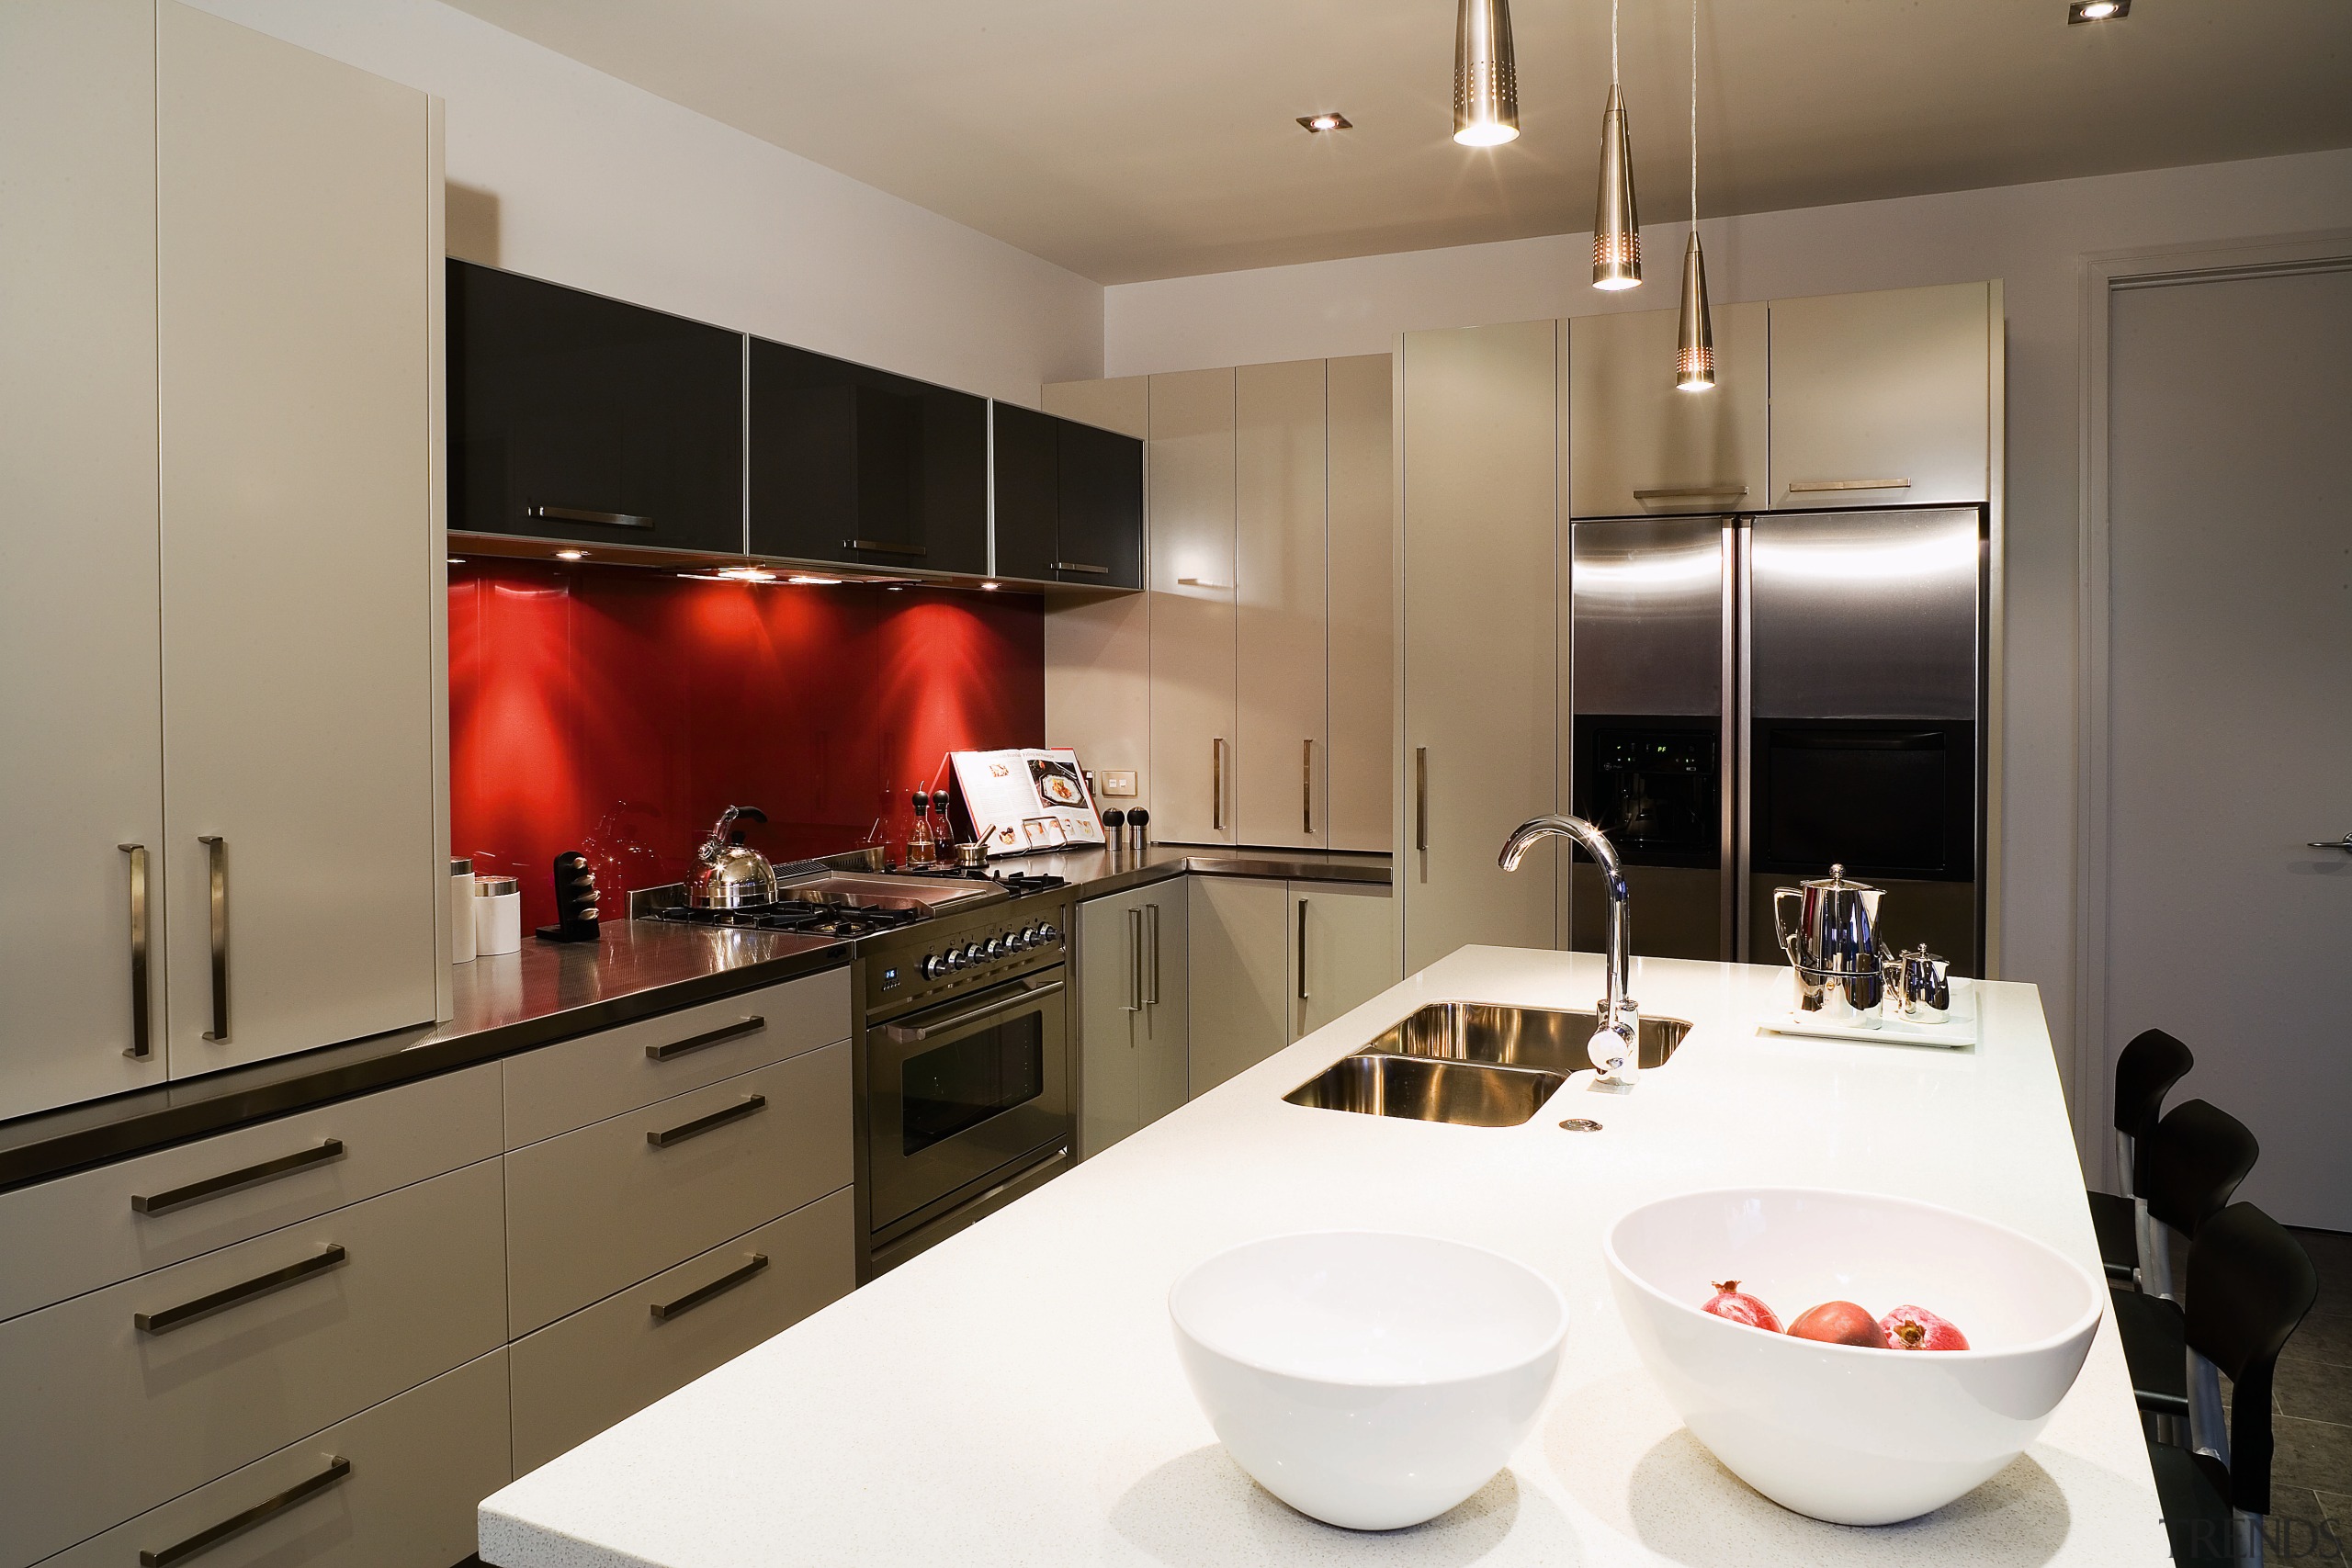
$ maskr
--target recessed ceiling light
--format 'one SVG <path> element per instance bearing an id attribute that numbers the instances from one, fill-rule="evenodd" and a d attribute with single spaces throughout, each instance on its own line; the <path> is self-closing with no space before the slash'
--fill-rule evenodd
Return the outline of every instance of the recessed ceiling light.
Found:
<path id="1" fill-rule="evenodd" d="M 568 561 L 577 561 L 585 558 L 587 552 L 577 549 L 561 549 L 554 552 L 556 558 Z"/>
<path id="2" fill-rule="evenodd" d="M 1297 123 L 1311 133 L 1342 130 L 1351 129 L 1351 123 L 1345 116 L 1334 110 L 1298 118 Z"/>
<path id="3" fill-rule="evenodd" d="M 2068 21 L 2070 25 L 2121 18 L 2129 14 L 2131 0 L 2071 0 L 2068 9 Z"/>

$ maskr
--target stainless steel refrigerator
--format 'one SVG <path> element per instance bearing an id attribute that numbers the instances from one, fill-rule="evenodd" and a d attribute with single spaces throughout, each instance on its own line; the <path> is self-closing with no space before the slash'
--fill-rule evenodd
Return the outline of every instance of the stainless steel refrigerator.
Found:
<path id="1" fill-rule="evenodd" d="M 1891 941 L 1926 944 L 1964 975 L 1980 975 L 1984 933 L 1986 517 L 1977 507 L 1582 521 L 1572 525 L 1569 808 L 1603 828 L 1629 866 L 1636 954 L 1777 963 L 1770 889 L 1844 865 L 1848 874 L 1886 887 L 1882 924 Z M 1597 951 L 1606 918 L 1597 868 L 1579 852 L 1571 877 L 1571 946 Z"/>

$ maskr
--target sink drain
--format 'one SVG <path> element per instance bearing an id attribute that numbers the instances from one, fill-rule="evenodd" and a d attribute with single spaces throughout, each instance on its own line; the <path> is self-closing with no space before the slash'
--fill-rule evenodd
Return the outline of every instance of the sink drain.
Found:
<path id="1" fill-rule="evenodd" d="M 1578 1133 L 1596 1133 L 1603 1130 L 1603 1123 L 1589 1118 L 1577 1117 L 1565 1120 L 1558 1124 L 1564 1130 Z"/>

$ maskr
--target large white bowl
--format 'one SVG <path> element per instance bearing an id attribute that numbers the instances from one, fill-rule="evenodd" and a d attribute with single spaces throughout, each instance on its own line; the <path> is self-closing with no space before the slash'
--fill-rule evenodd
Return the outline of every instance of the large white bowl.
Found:
<path id="1" fill-rule="evenodd" d="M 1492 1251 L 1430 1237 L 1374 1232 L 1322 1232 L 1277 1236 L 1243 1245 L 1206 1259 L 1174 1284 L 1168 1301 L 1181 1358 L 1196 1395 L 1229 1454 L 1258 1482 L 1295 1509 L 1329 1524 L 1367 1530 L 1395 1529 L 1430 1519 L 1470 1497 L 1498 1472 L 1534 1423 L 1555 1373 L 1568 1319 L 1565 1301 L 1548 1280 Z"/>
<path id="2" fill-rule="evenodd" d="M 1914 1517 L 1955 1500 L 1998 1472 L 2031 1442 L 2075 1379 L 2105 1308 L 2106 1285 L 2056 1250 L 2009 1228 L 1935 1204 L 1857 1192 L 1795 1189 L 1736 1189 L 1693 1192 L 1636 1208 L 1619 1220 L 1603 1244 L 1620 1310 L 1643 1359 L 1696 1437 L 1745 1482 L 1787 1508 L 1843 1525 L 1879 1525 Z M 1716 1281 L 1735 1278 L 1787 1322 L 1822 1301 L 1849 1299 L 1880 1316 L 1902 1303 L 1921 1306 L 1955 1323 L 1970 1340 L 1969 1351 L 1901 1351 L 1818 1343 L 1740 1325 L 1700 1310 Z"/>

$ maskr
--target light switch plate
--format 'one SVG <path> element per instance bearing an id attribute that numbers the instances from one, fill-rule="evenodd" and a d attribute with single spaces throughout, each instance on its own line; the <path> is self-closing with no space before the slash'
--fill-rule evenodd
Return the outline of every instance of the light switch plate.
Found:
<path id="1" fill-rule="evenodd" d="M 1105 796 L 1117 796 L 1133 797 L 1137 794 L 1136 774 L 1134 771 L 1104 771 L 1098 775 L 1101 794 Z"/>

